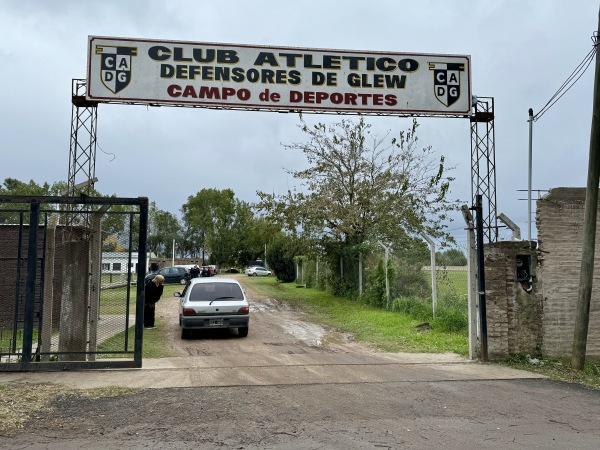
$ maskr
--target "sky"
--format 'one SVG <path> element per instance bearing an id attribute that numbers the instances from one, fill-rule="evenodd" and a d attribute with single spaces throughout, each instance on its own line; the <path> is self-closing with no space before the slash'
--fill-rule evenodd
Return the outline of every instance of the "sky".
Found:
<path id="1" fill-rule="evenodd" d="M 2 157 L 0 180 L 11 178 L 41 184 L 67 180 L 69 166 L 72 80 L 86 78 L 88 35 L 101 36 L 254 45 L 471 56 L 472 94 L 494 99 L 495 120 L 496 208 L 519 226 L 524 240 L 528 238 L 529 108 L 537 115 L 593 48 L 592 37 L 597 30 L 599 3 L 591 0 L 423 0 L 410 2 L 402 0 L 299 0 L 294 2 L 263 0 L 246 1 L 158 0 L 60 0 L 0 1 L 0 149 Z M 304 154 L 283 147 L 306 139 L 298 129 L 299 115 L 267 112 L 102 104 L 98 108 L 96 163 L 97 191 L 122 197 L 148 197 L 159 208 L 179 216 L 182 204 L 203 188 L 232 189 L 239 200 L 257 202 L 256 190 L 282 195 L 299 183 L 285 171 L 306 168 Z M 540 192 L 557 187 L 585 187 L 587 178 L 595 62 L 564 95 L 532 125 L 532 187 L 534 201 Z M 451 196 L 471 206 L 471 136 L 468 118 L 419 117 L 419 139 L 421 146 L 432 146 L 436 156 L 443 155 L 452 172 Z M 381 135 L 408 129 L 412 118 L 367 116 L 372 132 Z M 458 242 L 467 242 L 463 218 L 458 213 L 448 229 Z M 340 116 L 307 113 L 304 117 L 308 124 L 339 122 Z M 501 239 L 510 238 L 509 230 L 500 229 Z M 532 239 L 537 236 L 532 216 Z"/>

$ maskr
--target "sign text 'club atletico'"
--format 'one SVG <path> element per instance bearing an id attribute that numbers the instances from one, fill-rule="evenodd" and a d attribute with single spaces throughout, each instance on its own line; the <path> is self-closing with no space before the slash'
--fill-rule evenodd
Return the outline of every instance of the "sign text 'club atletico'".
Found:
<path id="1" fill-rule="evenodd" d="M 471 110 L 471 77 L 470 56 L 276 47 L 215 43 L 202 43 L 90 36 L 88 42 L 87 100 L 103 102 L 238 109 L 285 111 L 301 111 L 402 115 L 468 115 Z"/>

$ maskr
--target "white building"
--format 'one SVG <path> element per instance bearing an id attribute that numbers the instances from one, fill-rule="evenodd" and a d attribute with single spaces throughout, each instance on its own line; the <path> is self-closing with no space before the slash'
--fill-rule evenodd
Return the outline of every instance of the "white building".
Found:
<path id="1" fill-rule="evenodd" d="M 132 252 L 131 254 L 127 252 L 102 252 L 102 258 L 101 269 L 103 273 L 127 273 L 127 269 L 129 266 L 129 272 L 134 273 L 137 271 L 138 259 L 138 252 Z M 145 267 L 143 268 L 143 272 L 146 272 L 150 256 L 149 254 Z"/>

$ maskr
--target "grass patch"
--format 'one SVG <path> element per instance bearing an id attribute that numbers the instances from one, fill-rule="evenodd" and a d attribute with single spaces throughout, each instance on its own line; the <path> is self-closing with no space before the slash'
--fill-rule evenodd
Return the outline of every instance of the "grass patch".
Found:
<path id="1" fill-rule="evenodd" d="M 168 324 L 165 320 L 157 314 L 155 319 L 156 329 L 150 330 L 144 330 L 142 354 L 142 358 L 161 358 L 175 356 L 177 354 L 163 344 L 167 342 L 166 335 L 166 331 Z M 111 358 L 118 357 L 121 355 L 109 352 L 114 351 L 120 351 L 125 350 L 125 332 L 119 332 L 98 345 L 98 351 L 107 352 L 100 356 L 100 358 Z M 174 293 L 178 291 L 182 291 L 184 287 L 178 284 L 169 284 L 164 286 L 163 295 L 160 301 L 173 301 Z M 127 342 L 128 344 L 128 350 L 133 351 L 135 340 L 135 330 L 132 325 L 128 330 Z M 135 308 L 130 311 L 135 313 Z"/>
<path id="2" fill-rule="evenodd" d="M 451 352 L 463 355 L 468 355 L 468 336 L 466 332 L 446 332 L 434 328 L 422 331 L 415 329 L 423 321 L 403 313 L 387 311 L 367 305 L 362 302 L 334 296 L 329 292 L 308 288 L 297 288 L 294 283 L 281 283 L 270 277 L 253 277 L 249 279 L 254 289 L 267 296 L 273 297 L 308 314 L 313 321 L 353 334 L 358 341 L 370 343 L 383 350 L 393 352 L 419 352 L 440 353 Z"/>
<path id="3" fill-rule="evenodd" d="M 144 330 L 142 353 L 142 358 L 160 358 L 172 356 L 164 344 L 164 330 L 166 325 L 161 318 L 156 318 L 157 329 L 151 330 Z M 125 332 L 120 332 L 101 343 L 98 347 L 98 351 L 105 352 L 97 356 L 100 358 L 115 358 L 124 357 L 125 355 L 117 353 L 110 353 L 112 352 L 125 350 Z M 128 328 L 128 350 L 133 352 L 135 339 L 135 331 L 133 326 Z"/>

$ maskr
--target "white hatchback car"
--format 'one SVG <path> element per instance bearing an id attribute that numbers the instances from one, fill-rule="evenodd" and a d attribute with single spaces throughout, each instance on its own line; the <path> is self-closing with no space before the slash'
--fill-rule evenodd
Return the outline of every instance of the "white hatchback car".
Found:
<path id="1" fill-rule="evenodd" d="M 228 278 L 212 277 L 208 278 L 197 278 L 191 279 L 182 292 L 175 292 L 175 297 L 180 297 L 179 314 L 179 322 L 181 329 L 181 339 L 188 339 L 194 330 L 198 330 L 214 328 L 235 328 L 240 337 L 247 337 L 249 329 L 249 303 L 241 286 L 236 280 Z"/>

